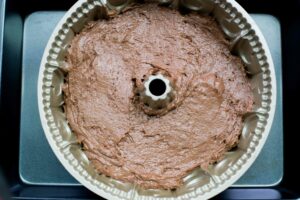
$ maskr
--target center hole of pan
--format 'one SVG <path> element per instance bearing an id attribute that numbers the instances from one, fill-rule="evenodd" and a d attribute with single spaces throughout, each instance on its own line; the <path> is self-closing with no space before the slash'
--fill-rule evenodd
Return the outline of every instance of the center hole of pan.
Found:
<path id="1" fill-rule="evenodd" d="M 160 96 L 164 94 L 166 90 L 166 84 L 163 80 L 159 79 L 154 79 L 150 82 L 149 87 L 149 89 L 152 94 L 156 96 Z"/>

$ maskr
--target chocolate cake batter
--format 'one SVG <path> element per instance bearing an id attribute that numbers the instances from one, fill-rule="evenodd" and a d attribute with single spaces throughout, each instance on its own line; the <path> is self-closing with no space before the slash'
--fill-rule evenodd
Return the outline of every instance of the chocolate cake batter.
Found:
<path id="1" fill-rule="evenodd" d="M 230 54 L 229 45 L 213 19 L 195 14 L 181 15 L 178 11 L 151 4 L 142 4 L 108 20 L 101 20 L 91 23 L 72 40 L 67 57 L 67 72 L 66 83 L 64 87 L 65 97 L 65 109 L 68 122 L 82 144 L 86 154 L 98 172 L 122 181 L 134 183 L 146 188 L 170 189 L 179 187 L 183 182 L 183 178 L 195 168 L 200 167 L 205 170 L 209 165 L 221 159 L 225 152 L 237 144 L 242 127 L 242 116 L 251 110 L 254 103 L 249 81 L 246 76 L 241 59 Z M 142 103 L 140 99 L 140 92 L 147 77 L 158 73 L 164 74 L 172 82 L 174 93 L 174 98 L 167 106 L 157 110 L 153 110 Z"/>

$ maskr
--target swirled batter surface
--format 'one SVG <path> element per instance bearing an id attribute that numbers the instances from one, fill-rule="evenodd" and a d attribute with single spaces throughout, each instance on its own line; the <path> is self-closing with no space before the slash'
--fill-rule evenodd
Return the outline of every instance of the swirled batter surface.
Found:
<path id="1" fill-rule="evenodd" d="M 185 176 L 194 169 L 198 167 L 205 169 L 211 164 L 221 159 L 224 153 L 237 144 L 242 127 L 242 116 L 251 110 L 253 105 L 253 98 L 249 81 L 246 76 L 241 60 L 230 53 L 229 46 L 217 24 L 211 17 L 206 17 L 195 14 L 182 15 L 177 11 L 152 4 L 142 4 L 108 20 L 101 20 L 91 23 L 72 40 L 67 57 L 68 71 L 64 88 L 65 98 L 65 109 L 68 122 L 82 144 L 86 154 L 98 172 L 122 181 L 134 183 L 146 188 L 175 188 L 181 185 Z M 165 107 L 154 112 L 139 100 L 139 89 L 143 87 L 143 82 L 153 73 L 165 73 L 172 82 L 175 93 L 174 99 Z"/>

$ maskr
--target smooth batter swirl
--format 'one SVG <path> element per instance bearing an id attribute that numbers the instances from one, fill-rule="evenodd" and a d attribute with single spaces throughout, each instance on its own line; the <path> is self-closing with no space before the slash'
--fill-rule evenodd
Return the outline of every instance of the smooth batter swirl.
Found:
<path id="1" fill-rule="evenodd" d="M 235 145 L 241 132 L 243 115 L 251 110 L 253 105 L 253 98 L 249 81 L 246 76 L 241 59 L 230 54 L 229 45 L 213 19 L 195 14 L 182 15 L 177 11 L 152 4 L 142 4 L 108 20 L 101 20 L 91 23 L 73 39 L 67 56 L 68 72 L 64 88 L 65 98 L 65 109 L 68 121 L 72 129 L 82 144 L 86 154 L 98 172 L 116 179 L 137 184 L 145 188 L 154 188 L 167 189 L 180 187 L 183 179 L 189 172 L 198 167 L 205 169 L 211 164 L 221 159 L 225 152 Z M 141 103 L 138 92 L 147 77 L 155 72 L 164 73 L 172 82 L 174 90 L 174 98 L 169 104 L 158 112 L 154 112 Z"/>

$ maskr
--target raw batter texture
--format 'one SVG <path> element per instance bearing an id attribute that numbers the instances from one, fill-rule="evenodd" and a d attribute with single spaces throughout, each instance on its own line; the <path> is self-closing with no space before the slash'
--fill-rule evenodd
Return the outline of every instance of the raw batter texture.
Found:
<path id="1" fill-rule="evenodd" d="M 119 180 L 137 184 L 145 188 L 171 189 L 179 187 L 183 182 L 183 178 L 195 168 L 200 167 L 205 170 L 211 164 L 221 159 L 225 152 L 237 144 L 242 127 L 242 116 L 252 110 L 254 102 L 249 81 L 240 58 L 231 55 L 228 42 L 224 37 L 213 18 L 196 14 L 181 15 L 178 11 L 152 4 L 140 4 L 119 15 L 106 20 L 92 22 L 72 40 L 67 57 L 67 69 L 68 73 L 64 87 L 66 116 L 71 128 L 76 135 L 90 161 L 98 172 Z M 155 111 L 140 100 L 140 92 L 143 88 L 144 81 L 152 74 L 163 74 L 171 81 L 174 92 L 174 98 L 168 105 Z"/>

